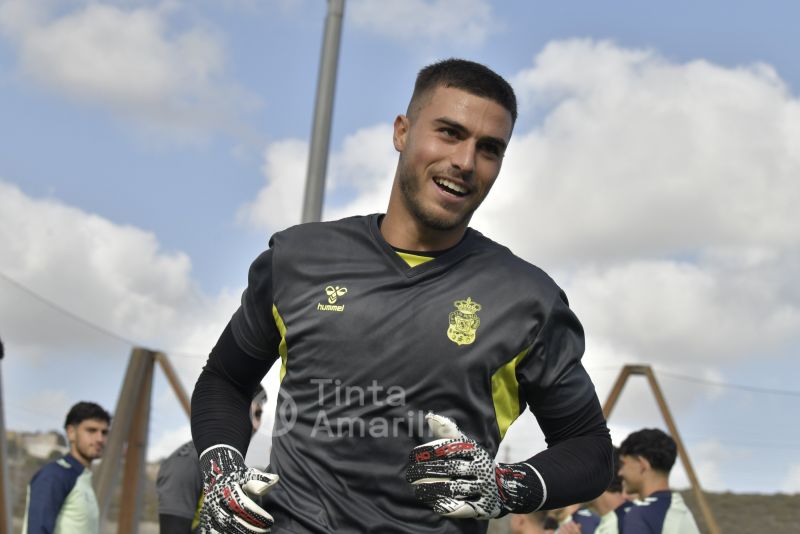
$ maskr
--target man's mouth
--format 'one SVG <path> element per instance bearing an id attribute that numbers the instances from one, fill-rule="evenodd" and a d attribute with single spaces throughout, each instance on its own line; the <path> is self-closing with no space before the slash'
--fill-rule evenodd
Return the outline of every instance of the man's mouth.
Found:
<path id="1" fill-rule="evenodd" d="M 461 197 L 465 196 L 469 192 L 466 188 L 460 185 L 453 182 L 446 178 L 437 176 L 433 179 L 437 186 L 444 191 L 457 196 Z"/>

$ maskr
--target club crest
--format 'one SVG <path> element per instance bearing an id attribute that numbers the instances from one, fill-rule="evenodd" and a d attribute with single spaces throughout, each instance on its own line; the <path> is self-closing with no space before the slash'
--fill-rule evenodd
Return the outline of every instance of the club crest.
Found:
<path id="1" fill-rule="evenodd" d="M 447 335 L 449 339 L 458 345 L 464 345 L 473 343 L 475 339 L 477 330 L 480 325 L 480 319 L 476 313 L 481 310 L 482 306 L 469 297 L 465 300 L 454 301 L 454 305 L 457 309 L 449 314 L 449 326 L 447 331 Z"/>

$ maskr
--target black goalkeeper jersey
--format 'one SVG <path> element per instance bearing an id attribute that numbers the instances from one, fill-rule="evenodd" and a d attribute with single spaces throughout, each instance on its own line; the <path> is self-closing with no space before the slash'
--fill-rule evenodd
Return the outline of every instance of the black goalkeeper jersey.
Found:
<path id="1" fill-rule="evenodd" d="M 410 449 L 431 439 L 423 419 L 428 410 L 452 418 L 467 435 L 495 455 L 506 430 L 527 405 L 539 419 L 569 417 L 596 400 L 594 387 L 580 362 L 584 347 L 582 327 L 569 308 L 564 293 L 544 272 L 512 254 L 509 250 L 469 228 L 460 244 L 429 262 L 410 268 L 381 236 L 378 214 L 332 222 L 300 225 L 273 235 L 269 248 L 252 265 L 242 304 L 230 323 L 237 345 L 252 357 L 269 361 L 281 357 L 281 381 L 271 457 L 271 470 L 280 475 L 280 482 L 267 498 L 265 508 L 276 516 L 275 532 L 485 532 L 487 522 L 444 519 L 415 499 L 413 488 L 403 479 Z"/>

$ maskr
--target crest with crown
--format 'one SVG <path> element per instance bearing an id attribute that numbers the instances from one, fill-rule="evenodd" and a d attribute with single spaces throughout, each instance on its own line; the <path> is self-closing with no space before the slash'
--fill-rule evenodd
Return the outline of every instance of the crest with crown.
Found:
<path id="1" fill-rule="evenodd" d="M 454 302 L 455 307 L 462 313 L 472 315 L 481 310 L 482 306 L 476 302 L 472 301 L 470 296 L 465 300 L 459 300 Z"/>

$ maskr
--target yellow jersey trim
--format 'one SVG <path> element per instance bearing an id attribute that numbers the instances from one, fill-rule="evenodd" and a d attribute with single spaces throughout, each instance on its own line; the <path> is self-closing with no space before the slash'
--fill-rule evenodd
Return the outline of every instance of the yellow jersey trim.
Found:
<path id="1" fill-rule="evenodd" d="M 279 346 L 279 353 L 281 360 L 281 365 L 279 377 L 279 381 L 281 383 L 286 373 L 286 369 L 288 353 L 286 338 L 286 329 L 285 324 L 276 307 L 273 303 L 272 311 L 276 326 L 279 332 L 281 339 Z"/>
<path id="2" fill-rule="evenodd" d="M 192 532 L 200 527 L 200 518 L 203 504 L 204 500 L 204 491 L 201 492 L 195 512 L 191 525 Z"/>
<path id="3" fill-rule="evenodd" d="M 433 257 L 427 256 L 418 255 L 405 252 L 396 251 L 397 254 L 412 268 L 425 263 L 434 259 Z"/>
<path id="4" fill-rule="evenodd" d="M 501 440 L 503 439 L 509 427 L 520 416 L 519 385 L 516 376 L 516 367 L 529 350 L 525 349 L 493 374 L 491 379 L 493 400 L 496 418 Z"/>

